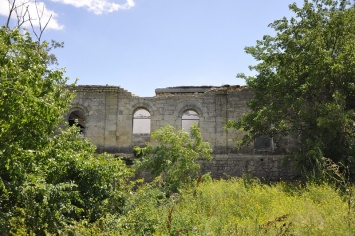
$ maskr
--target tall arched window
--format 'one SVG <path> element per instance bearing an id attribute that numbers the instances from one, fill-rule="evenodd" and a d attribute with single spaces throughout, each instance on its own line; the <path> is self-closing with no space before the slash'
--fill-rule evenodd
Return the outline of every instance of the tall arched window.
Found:
<path id="1" fill-rule="evenodd" d="M 197 112 L 193 110 L 189 109 L 184 111 L 182 117 L 182 130 L 186 132 L 189 132 L 190 128 L 193 124 L 198 124 L 199 122 L 199 116 Z"/>
<path id="2" fill-rule="evenodd" d="M 84 112 L 80 110 L 75 110 L 71 112 L 68 119 L 68 122 L 70 126 L 77 125 L 79 128 L 80 126 L 80 134 L 84 134 L 85 132 L 85 124 L 86 126 L 85 116 Z"/>
<path id="3" fill-rule="evenodd" d="M 148 110 L 142 108 L 135 111 L 133 117 L 133 134 L 150 134 L 150 127 L 151 125 L 150 114 Z"/>

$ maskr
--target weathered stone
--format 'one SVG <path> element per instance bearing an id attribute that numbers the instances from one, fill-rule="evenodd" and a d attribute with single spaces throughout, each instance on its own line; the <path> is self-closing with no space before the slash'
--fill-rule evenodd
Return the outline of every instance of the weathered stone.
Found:
<path id="1" fill-rule="evenodd" d="M 292 169 L 290 163 L 283 164 L 284 157 L 272 155 L 272 150 L 257 150 L 251 145 L 240 150 L 235 149 L 235 141 L 243 137 L 243 132 L 234 130 L 228 130 L 224 128 L 228 120 L 240 118 L 248 109 L 246 105 L 253 95 L 252 90 L 239 86 L 226 86 L 218 87 L 210 86 L 188 87 L 180 87 L 156 89 L 156 97 L 137 97 L 119 87 L 113 86 L 78 86 L 74 88 L 76 95 L 69 113 L 80 110 L 80 114 L 85 114 L 80 118 L 84 121 L 84 135 L 97 145 L 100 152 L 123 153 L 131 156 L 135 145 L 141 146 L 150 140 L 150 134 L 133 134 L 133 114 L 140 109 L 146 109 L 150 114 L 150 132 L 162 127 L 167 123 L 181 130 L 183 113 L 187 110 L 192 110 L 196 112 L 199 118 L 198 122 L 203 137 L 211 146 L 214 151 L 214 161 L 210 163 L 203 163 L 203 172 L 211 172 L 212 176 L 218 178 L 229 176 L 241 175 L 247 173 L 270 180 L 294 178 L 296 174 Z M 256 153 L 264 153 L 262 155 Z"/>

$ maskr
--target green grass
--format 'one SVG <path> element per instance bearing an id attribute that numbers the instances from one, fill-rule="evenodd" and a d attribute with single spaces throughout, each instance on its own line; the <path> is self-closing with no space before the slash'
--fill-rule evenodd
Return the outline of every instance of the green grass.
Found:
<path id="1" fill-rule="evenodd" d="M 82 225 L 75 228 L 76 235 L 85 235 L 89 232 L 104 235 L 355 235 L 354 209 L 351 200 L 350 194 L 341 192 L 328 184 L 308 184 L 304 186 L 295 184 L 277 183 L 270 185 L 262 184 L 257 181 L 249 181 L 241 178 L 236 179 L 213 181 L 206 183 L 201 183 L 196 189 L 184 190 L 181 194 L 165 198 L 157 188 L 145 186 L 133 194 L 131 205 L 127 209 L 127 213 L 123 216 L 110 216 L 93 225 Z"/>
<path id="2" fill-rule="evenodd" d="M 349 214 L 348 204 L 340 193 L 328 185 L 309 185 L 305 187 L 289 186 L 283 183 L 271 185 L 256 184 L 246 185 L 243 179 L 234 179 L 227 181 L 217 181 L 202 185 L 193 193 L 185 193 L 175 207 L 172 216 L 170 233 L 179 232 L 195 235 L 354 235 L 355 229 L 353 224 L 354 214 Z"/>

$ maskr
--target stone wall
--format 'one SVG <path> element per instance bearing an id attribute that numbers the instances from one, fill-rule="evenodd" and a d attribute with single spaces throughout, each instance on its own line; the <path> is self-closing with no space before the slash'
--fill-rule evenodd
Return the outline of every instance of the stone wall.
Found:
<path id="1" fill-rule="evenodd" d="M 291 161 L 285 158 L 281 155 L 272 155 L 250 154 L 216 154 L 210 163 L 201 162 L 201 169 L 202 173 L 211 173 L 212 177 L 217 179 L 222 178 L 226 178 L 238 176 L 250 176 L 257 177 L 265 182 L 285 180 L 292 180 L 298 178 L 299 174 L 296 170 Z"/>
<path id="2" fill-rule="evenodd" d="M 246 87 L 230 86 L 214 87 L 210 86 L 190 87 L 179 87 L 156 89 L 156 97 L 138 97 L 119 87 L 111 86 L 77 86 L 75 89 L 76 95 L 68 116 L 73 112 L 80 111 L 75 114 L 83 114 L 84 133 L 98 148 L 98 152 L 121 153 L 132 154 L 132 148 L 136 145 L 142 146 L 145 142 L 150 140 L 149 134 L 139 134 L 133 133 L 133 121 L 135 112 L 140 109 L 147 110 L 150 114 L 150 132 L 155 130 L 167 124 L 173 125 L 176 129 L 182 129 L 182 118 L 185 111 L 190 110 L 195 111 L 199 118 L 199 125 L 203 138 L 209 142 L 214 151 L 215 159 L 210 165 L 203 166 L 205 171 L 211 171 L 213 176 L 220 177 L 224 175 L 237 176 L 247 172 L 257 176 L 264 176 L 271 179 L 286 177 L 285 170 L 275 160 L 282 160 L 281 156 L 272 156 L 272 150 L 260 150 L 268 155 L 255 155 L 259 150 L 255 150 L 253 144 L 241 150 L 236 150 L 234 142 L 243 136 L 242 131 L 228 130 L 224 128 L 228 120 L 240 118 L 247 110 L 246 103 L 253 97 L 253 92 Z"/>

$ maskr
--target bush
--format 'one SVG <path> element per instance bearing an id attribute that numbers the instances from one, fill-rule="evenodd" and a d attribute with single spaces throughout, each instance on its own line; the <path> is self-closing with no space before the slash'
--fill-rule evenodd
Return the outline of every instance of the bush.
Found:
<path id="1" fill-rule="evenodd" d="M 206 160 L 208 161 L 212 159 L 211 153 L 212 153 L 209 143 L 203 141 L 199 128 L 196 124 L 191 127 L 190 134 L 182 131 L 176 131 L 171 125 L 167 125 L 151 133 L 155 143 L 153 144 L 150 143 L 144 148 L 135 147 L 136 153 L 143 156 L 142 161 L 138 164 L 139 168 L 144 168 L 150 170 L 154 177 L 161 175 L 163 178 L 167 192 L 176 192 L 181 187 L 193 185 L 199 175 L 200 165 L 195 161 L 200 160 Z"/>
<path id="2" fill-rule="evenodd" d="M 30 157 L 21 156 L 24 162 L 31 160 L 31 169 L 26 169 L 20 177 L 24 180 L 20 184 L 6 183 L 4 188 L 13 190 L 2 196 L 2 217 L 3 225 L 2 232 L 11 232 L 15 234 L 20 234 L 19 230 L 25 230 L 36 234 L 55 233 L 76 221 L 86 220 L 93 223 L 108 214 L 123 214 L 131 186 L 128 180 L 133 174 L 134 170 L 127 168 L 123 161 L 106 154 L 96 155 L 94 146 L 87 140 L 82 138 L 76 127 L 63 130 L 59 135 L 49 139 L 47 149 L 27 155 Z M 19 162 L 24 165 L 27 163 Z"/>

